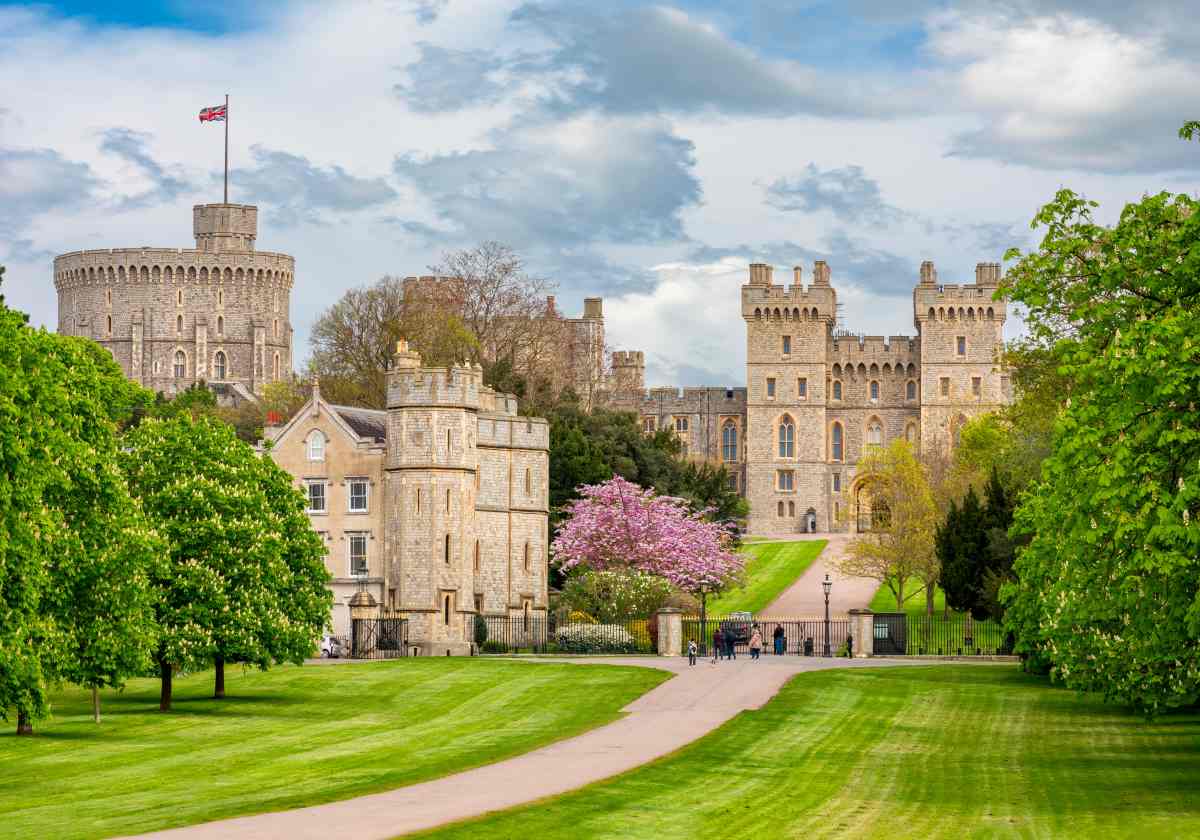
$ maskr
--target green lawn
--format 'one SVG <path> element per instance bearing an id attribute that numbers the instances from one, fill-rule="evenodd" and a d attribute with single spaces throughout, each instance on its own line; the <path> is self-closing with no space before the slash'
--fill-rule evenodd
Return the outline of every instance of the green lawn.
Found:
<path id="1" fill-rule="evenodd" d="M 744 586 L 724 593 L 708 601 L 707 610 L 709 615 L 723 615 L 735 611 L 759 612 L 772 602 L 805 571 L 826 545 L 826 540 L 783 542 L 760 542 L 743 545 L 741 552 L 748 555 Z"/>
<path id="2" fill-rule="evenodd" d="M 916 577 L 907 581 L 904 588 L 905 602 L 901 611 L 913 615 L 924 615 L 926 611 L 924 584 Z M 869 606 L 872 611 L 879 612 L 897 612 L 895 597 L 889 588 L 881 584 Z M 934 615 L 941 615 L 945 606 L 945 596 L 941 588 L 935 586 L 934 603 Z"/>
<path id="3" fill-rule="evenodd" d="M 279 668 L 265 673 L 227 669 L 227 700 L 211 701 L 212 672 L 176 679 L 174 712 L 157 712 L 157 681 L 134 680 L 121 695 L 104 692 L 101 726 L 90 719 L 90 693 L 69 690 L 55 698 L 55 718 L 36 724 L 34 738 L 16 738 L 9 722 L 0 742 L 0 837 L 41 838 L 99 837 L 153 830 L 239 815 L 319 803 L 398 787 L 506 758 L 617 718 L 622 707 L 669 676 L 646 668 L 536 663 L 472 658 L 430 658 L 387 662 Z"/>
<path id="4" fill-rule="evenodd" d="M 671 757 L 580 791 L 421 836 L 450 840 L 454 838 L 612 840 L 773 839 L 831 837 L 925 838 L 1004 837 L 1176 838 L 1200 836 L 1200 714 L 1174 715 L 1151 722 L 1092 697 L 1082 697 L 1021 673 L 1015 665 L 960 665 L 814 672 L 797 676 L 763 709 L 745 713 Z"/>

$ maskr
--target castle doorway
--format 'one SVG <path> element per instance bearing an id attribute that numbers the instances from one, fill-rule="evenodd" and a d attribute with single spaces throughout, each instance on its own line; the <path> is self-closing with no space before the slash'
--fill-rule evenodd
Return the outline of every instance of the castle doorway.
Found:
<path id="1" fill-rule="evenodd" d="M 815 533 L 817 529 L 817 520 L 815 508 L 810 507 L 805 514 L 805 531 L 808 533 Z"/>
<path id="2" fill-rule="evenodd" d="M 890 521 L 890 509 L 886 499 L 873 493 L 871 485 L 865 482 L 858 486 L 855 492 L 856 518 L 857 532 L 862 533 L 867 533 L 887 526 Z"/>

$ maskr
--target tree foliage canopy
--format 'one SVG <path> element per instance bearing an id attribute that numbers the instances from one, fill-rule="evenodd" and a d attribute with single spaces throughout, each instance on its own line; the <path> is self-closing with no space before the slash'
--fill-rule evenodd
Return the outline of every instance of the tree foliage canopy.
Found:
<path id="1" fill-rule="evenodd" d="M 1114 227 L 1099 226 L 1092 217 L 1093 204 L 1064 189 L 1034 219 L 1048 230 L 1037 252 L 1023 255 L 1004 280 L 1003 292 L 1028 307 L 1030 337 L 1054 356 L 1060 374 L 1070 381 L 1070 398 L 1054 426 L 1053 451 L 1017 510 L 1013 534 L 1031 541 L 1015 561 L 1018 582 L 1006 589 L 1006 622 L 1017 636 L 1018 651 L 1048 665 L 1067 684 L 1149 710 L 1194 703 L 1200 695 L 1200 401 L 1200 206 L 1186 195 L 1156 194 L 1126 206 Z"/>

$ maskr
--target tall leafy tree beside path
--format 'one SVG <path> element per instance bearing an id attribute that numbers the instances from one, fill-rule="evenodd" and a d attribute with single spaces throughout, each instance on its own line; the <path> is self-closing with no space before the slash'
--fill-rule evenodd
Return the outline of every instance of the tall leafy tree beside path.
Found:
<path id="1" fill-rule="evenodd" d="M 876 579 L 889 588 L 895 598 L 898 610 L 903 610 L 905 584 L 912 576 L 920 579 L 924 585 L 927 614 L 932 614 L 934 590 L 940 569 L 934 543 L 937 520 L 937 510 L 926 471 L 907 442 L 898 438 L 885 448 L 871 446 L 860 459 L 855 477 L 872 500 L 871 532 L 861 534 L 851 541 L 837 567 L 843 574 Z M 842 508 L 848 511 L 854 507 L 847 503 Z"/>
<path id="2" fill-rule="evenodd" d="M 1017 650 L 1044 664 L 1069 687 L 1094 691 L 1148 711 L 1196 703 L 1200 693 L 1200 203 L 1185 195 L 1157 194 L 1125 207 L 1114 227 L 1098 226 L 1092 216 L 1093 204 L 1064 189 L 1034 219 L 1048 230 L 1037 252 L 1023 255 L 1007 276 L 1002 291 L 1028 307 L 1030 336 L 1053 350 L 1061 371 L 1071 382 L 1071 397 L 1057 421 L 1051 456 L 1043 463 L 1041 477 L 1023 496 L 1015 515 L 1013 536 L 1032 540 L 1013 565 L 1019 581 L 1006 589 L 1006 623 L 1017 637 Z"/>
<path id="3" fill-rule="evenodd" d="M 48 714 L 47 688 L 57 682 L 72 681 L 93 687 L 117 686 L 146 664 L 155 633 L 147 588 L 148 569 L 156 554 L 155 538 L 129 494 L 117 465 L 116 418 L 140 399 L 113 360 L 94 343 L 28 328 L 24 314 L 6 308 L 0 295 L 0 716 L 16 712 L 18 733 L 31 734 L 34 720 Z"/>
<path id="4" fill-rule="evenodd" d="M 131 488 L 168 544 L 169 561 L 161 566 L 154 582 L 158 591 L 157 618 L 161 634 L 157 658 L 162 685 L 160 708 L 169 710 L 174 669 L 215 665 L 214 698 L 224 697 L 224 663 L 241 662 L 266 668 L 278 659 L 296 660 L 298 648 L 310 653 L 326 619 L 315 620 L 306 601 L 312 586 L 324 584 L 328 578 L 323 566 L 312 561 L 324 553 L 306 518 L 298 515 L 300 492 L 278 476 L 278 469 L 237 438 L 232 428 L 210 417 L 193 418 L 186 414 L 167 420 L 147 419 L 127 435 L 122 461 Z M 307 605 L 297 613 L 293 609 L 293 594 Z"/>
<path id="5" fill-rule="evenodd" d="M 564 571 L 581 566 L 592 570 L 625 569 L 642 572 L 664 578 L 677 589 L 704 597 L 727 586 L 743 571 L 744 557 L 730 550 L 730 531 L 726 525 L 707 520 L 703 511 L 693 511 L 684 500 L 656 494 L 618 476 L 603 483 L 579 488 L 581 497 L 566 506 L 567 517 L 552 545 L 554 559 Z"/>

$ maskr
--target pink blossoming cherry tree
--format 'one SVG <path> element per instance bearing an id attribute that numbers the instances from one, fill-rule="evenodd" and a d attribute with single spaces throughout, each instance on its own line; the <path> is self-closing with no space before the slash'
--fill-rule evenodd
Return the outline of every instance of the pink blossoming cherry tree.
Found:
<path id="1" fill-rule="evenodd" d="M 565 506 L 568 516 L 552 545 L 553 556 L 564 571 L 580 566 L 595 570 L 618 569 L 636 570 L 664 578 L 679 590 L 699 595 L 703 600 L 708 593 L 720 590 L 738 578 L 744 567 L 744 557 L 729 550 L 732 535 L 728 526 L 704 519 L 706 511 L 692 511 L 685 500 L 656 494 L 618 476 L 603 483 L 579 487 L 581 497 Z"/>

